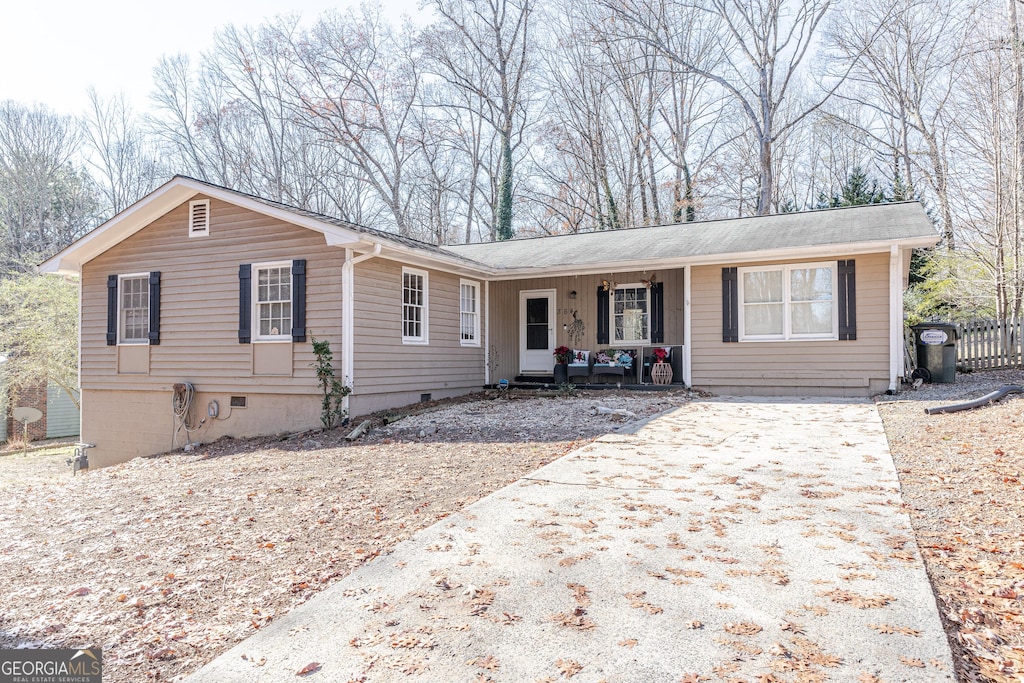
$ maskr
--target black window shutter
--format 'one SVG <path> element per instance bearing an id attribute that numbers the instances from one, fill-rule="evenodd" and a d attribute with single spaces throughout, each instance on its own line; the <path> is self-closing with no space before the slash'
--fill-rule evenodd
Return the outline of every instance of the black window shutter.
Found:
<path id="1" fill-rule="evenodd" d="M 855 260 L 838 260 L 838 296 L 839 340 L 856 340 L 856 307 Z"/>
<path id="2" fill-rule="evenodd" d="M 738 271 L 736 267 L 722 269 L 722 322 L 723 326 L 722 335 L 723 342 L 738 342 Z"/>
<path id="3" fill-rule="evenodd" d="M 161 274 L 158 270 L 149 273 L 149 345 L 160 345 L 160 304 L 161 282 Z"/>
<path id="4" fill-rule="evenodd" d="M 297 259 L 292 261 L 292 325 L 291 334 L 293 342 L 306 342 L 306 259 Z"/>
<path id="5" fill-rule="evenodd" d="M 239 266 L 239 318 L 238 339 L 239 343 L 250 343 L 251 339 L 251 264 L 243 264 Z"/>
<path id="6" fill-rule="evenodd" d="M 651 283 L 650 290 L 651 318 L 651 343 L 658 344 L 664 343 L 664 315 L 663 292 L 663 282 Z"/>
<path id="7" fill-rule="evenodd" d="M 602 286 L 597 287 L 597 344 L 609 344 L 610 334 L 609 316 L 610 314 L 609 291 Z"/>
<path id="8" fill-rule="evenodd" d="M 108 300 L 107 323 L 106 342 L 108 346 L 116 345 L 117 341 L 118 317 L 118 275 L 109 275 L 107 282 L 107 296 Z"/>

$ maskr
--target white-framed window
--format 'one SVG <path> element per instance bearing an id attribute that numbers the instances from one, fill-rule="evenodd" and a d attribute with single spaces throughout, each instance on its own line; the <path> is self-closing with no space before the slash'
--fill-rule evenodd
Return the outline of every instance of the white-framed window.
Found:
<path id="1" fill-rule="evenodd" d="M 739 334 L 740 341 L 788 340 L 838 340 L 837 279 L 837 262 L 825 262 L 766 267 L 738 268 L 738 298 L 740 303 Z"/>
<path id="2" fill-rule="evenodd" d="M 255 325 L 254 341 L 291 341 L 292 315 L 292 273 L 291 262 L 252 264 L 253 308 L 253 318 Z"/>
<path id="3" fill-rule="evenodd" d="M 139 273 L 119 276 L 118 287 L 119 331 L 118 342 L 124 344 L 149 344 L 150 301 L 149 296 L 149 273 Z"/>
<path id="4" fill-rule="evenodd" d="M 402 275 L 402 343 L 417 343 L 424 344 L 428 342 L 428 272 L 407 268 L 403 268 Z"/>
<path id="5" fill-rule="evenodd" d="M 612 309 L 611 313 L 613 334 L 613 343 L 621 342 L 638 344 L 650 342 L 650 292 L 644 284 L 629 284 L 617 286 L 611 299 Z"/>
<path id="6" fill-rule="evenodd" d="M 480 346 L 479 283 L 471 280 L 460 280 L 460 343 L 464 346 Z"/>
<path id="7" fill-rule="evenodd" d="M 189 201 L 189 237 L 203 237 L 209 235 L 210 219 L 210 199 Z"/>

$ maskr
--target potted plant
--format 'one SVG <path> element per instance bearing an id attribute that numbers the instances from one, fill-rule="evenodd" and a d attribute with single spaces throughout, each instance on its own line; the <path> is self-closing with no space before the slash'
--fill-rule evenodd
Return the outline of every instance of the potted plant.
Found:
<path id="1" fill-rule="evenodd" d="M 654 383 L 660 385 L 669 384 L 672 379 L 673 373 L 671 365 L 665 361 L 669 354 L 669 349 L 657 347 L 653 351 L 653 355 L 655 359 L 655 363 L 651 368 L 651 377 Z"/>
<path id="2" fill-rule="evenodd" d="M 567 364 L 571 353 L 571 350 L 566 346 L 563 345 L 556 348 L 553 352 L 556 364 Z"/>
<path id="3" fill-rule="evenodd" d="M 555 359 L 554 374 L 554 380 L 556 384 L 566 384 L 568 381 L 568 371 L 567 366 L 571 352 L 571 350 L 566 346 L 563 345 L 556 348 L 553 353 Z"/>

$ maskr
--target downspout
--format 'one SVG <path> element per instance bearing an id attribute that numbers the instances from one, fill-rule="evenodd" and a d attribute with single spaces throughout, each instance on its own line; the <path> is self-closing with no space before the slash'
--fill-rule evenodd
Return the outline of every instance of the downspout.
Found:
<path id="1" fill-rule="evenodd" d="M 889 273 L 889 288 L 890 304 L 889 309 L 890 326 L 889 365 L 889 393 L 895 393 L 899 387 L 899 381 L 902 376 L 903 356 L 903 252 L 898 245 L 893 244 L 890 248 Z"/>
<path id="2" fill-rule="evenodd" d="M 77 373 L 79 408 L 80 432 L 81 430 L 81 422 L 83 398 L 82 379 L 82 341 L 83 335 L 82 331 L 83 299 L 83 290 L 84 286 L 83 277 L 83 269 L 79 264 L 78 273 L 78 286 L 77 290 L 78 296 L 78 339 L 77 356 L 78 368 Z"/>
<path id="3" fill-rule="evenodd" d="M 484 336 L 484 386 L 490 385 L 491 381 L 490 374 L 490 355 L 489 351 L 490 343 L 490 312 L 491 304 L 489 296 L 489 281 L 484 280 L 483 285 L 483 299 L 485 303 Z"/>
<path id="4" fill-rule="evenodd" d="M 343 384 L 355 390 L 354 369 L 354 266 L 361 262 L 377 256 L 381 253 L 381 243 L 375 243 L 372 252 L 353 257 L 353 249 L 345 248 L 345 261 L 342 267 L 342 287 L 343 291 L 342 302 L 342 370 Z M 349 396 L 344 396 L 342 406 L 347 416 L 349 411 Z"/>
<path id="5" fill-rule="evenodd" d="M 687 264 L 684 268 L 683 286 L 684 292 L 684 306 L 683 329 L 684 334 L 683 363 L 683 381 L 687 388 L 692 387 L 692 373 L 691 369 L 692 349 L 693 340 L 691 322 L 691 276 L 692 266 Z"/>

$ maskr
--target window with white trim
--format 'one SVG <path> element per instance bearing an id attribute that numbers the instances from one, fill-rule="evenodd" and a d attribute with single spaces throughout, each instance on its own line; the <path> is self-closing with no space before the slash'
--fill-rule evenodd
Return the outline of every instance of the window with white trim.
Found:
<path id="1" fill-rule="evenodd" d="M 254 339 L 258 341 L 290 341 L 292 324 L 292 271 L 290 261 L 281 263 L 253 264 L 252 269 L 254 319 L 256 324 Z"/>
<path id="2" fill-rule="evenodd" d="M 403 268 L 402 275 L 402 294 L 403 298 L 402 315 L 402 342 L 407 343 L 427 343 L 428 339 L 428 274 L 424 271 Z"/>
<path id="3" fill-rule="evenodd" d="M 479 283 L 467 280 L 460 280 L 460 343 L 464 346 L 480 346 L 479 288 Z"/>
<path id="4" fill-rule="evenodd" d="M 638 344 L 643 343 L 648 343 L 650 339 L 650 301 L 649 290 L 642 284 L 618 285 L 611 300 L 613 331 L 613 343 L 621 342 Z"/>
<path id="5" fill-rule="evenodd" d="M 119 277 L 119 331 L 118 342 L 126 344 L 149 344 L 150 305 L 149 294 L 149 273 L 141 274 L 123 275 Z"/>
<path id="6" fill-rule="evenodd" d="M 838 339 L 837 287 L 836 262 L 789 265 L 785 266 L 740 268 L 738 281 L 740 307 L 739 324 L 740 340 Z"/>
<path id="7" fill-rule="evenodd" d="M 203 200 L 194 200 L 189 203 L 189 237 L 201 237 L 209 235 L 210 207 L 210 199 Z"/>

